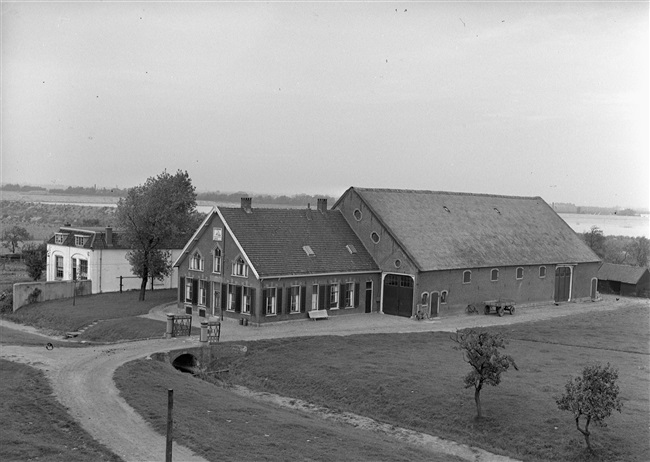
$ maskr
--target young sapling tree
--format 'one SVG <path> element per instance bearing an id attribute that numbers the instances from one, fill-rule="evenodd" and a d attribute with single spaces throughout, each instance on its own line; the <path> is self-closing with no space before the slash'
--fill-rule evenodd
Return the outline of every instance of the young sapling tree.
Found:
<path id="1" fill-rule="evenodd" d="M 607 426 L 604 420 L 611 415 L 614 410 L 621 412 L 622 404 L 619 394 L 619 388 L 616 382 L 618 378 L 618 371 L 608 364 L 603 366 L 599 364 L 588 366 L 583 369 L 582 375 L 569 380 L 565 387 L 565 393 L 555 400 L 559 409 L 572 412 L 576 423 L 576 428 L 584 437 L 588 450 L 591 451 L 589 426 L 592 421 L 603 427 Z M 579 425 L 584 420 L 583 428 Z"/>
<path id="2" fill-rule="evenodd" d="M 450 338 L 458 345 L 453 348 L 462 351 L 465 360 L 473 369 L 464 377 L 465 388 L 475 387 L 474 395 L 477 411 L 477 418 L 482 418 L 482 410 L 480 394 L 484 385 L 498 386 L 501 380 L 501 374 L 508 370 L 511 366 L 518 370 L 516 363 L 510 355 L 501 354 L 500 350 L 504 349 L 508 342 L 500 333 L 479 332 L 469 328 L 469 330 L 457 331 L 455 337 Z"/>

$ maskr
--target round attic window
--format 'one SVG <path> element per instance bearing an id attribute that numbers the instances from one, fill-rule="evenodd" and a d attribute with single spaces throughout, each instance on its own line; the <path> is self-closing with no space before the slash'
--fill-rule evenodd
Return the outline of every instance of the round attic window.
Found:
<path id="1" fill-rule="evenodd" d="M 360 221 L 362 218 L 362 213 L 359 209 L 355 209 L 353 213 L 354 217 L 356 221 Z"/>
<path id="2" fill-rule="evenodd" d="M 400 259 L 396 259 L 394 263 L 394 264 L 396 268 L 400 268 L 402 265 L 402 263 Z"/>
<path id="3" fill-rule="evenodd" d="M 370 236 L 372 241 L 376 244 L 379 243 L 380 239 L 380 237 L 378 233 L 373 231 Z"/>

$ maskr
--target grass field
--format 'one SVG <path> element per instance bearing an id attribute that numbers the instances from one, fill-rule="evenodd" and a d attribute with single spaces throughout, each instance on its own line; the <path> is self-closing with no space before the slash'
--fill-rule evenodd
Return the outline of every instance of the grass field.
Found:
<path id="1" fill-rule="evenodd" d="M 12 321 L 59 333 L 74 331 L 85 327 L 97 320 L 108 320 L 123 319 L 126 327 L 133 321 L 134 316 L 145 314 L 153 307 L 172 302 L 176 299 L 176 289 L 167 289 L 165 290 L 147 291 L 145 301 L 138 301 L 139 291 L 130 291 L 122 293 L 109 293 L 77 297 L 74 307 L 72 299 L 53 300 L 25 306 L 13 313 L 5 314 L 4 317 Z M 141 326 L 151 326 L 151 323 L 140 323 Z M 158 321 L 150 321 L 154 324 Z M 98 335 L 93 336 L 96 340 Z"/>
<path id="2" fill-rule="evenodd" d="M 18 461 L 39 460 L 55 462 L 119 461 L 122 460 L 97 442 L 88 434 L 70 417 L 65 408 L 52 397 L 52 391 L 42 372 L 31 367 L 0 359 L 0 374 L 2 381 L 0 394 L 0 461 Z"/>
<path id="3" fill-rule="evenodd" d="M 497 328 L 512 338 L 507 350 L 517 360 L 519 371 L 509 370 L 498 387 L 487 387 L 482 394 L 485 418 L 477 422 L 472 390 L 462 389 L 462 378 L 469 370 L 446 333 L 383 334 L 342 337 L 317 337 L 249 342 L 246 356 L 230 362 L 218 361 L 212 367 L 216 369 L 230 368 L 227 382 L 307 401 L 335 410 L 353 412 L 385 422 L 466 443 L 523 460 L 539 460 L 650 461 L 648 430 L 650 422 L 649 385 L 649 315 L 645 303 L 614 312 L 597 313 Z M 584 442 L 570 414 L 557 409 L 554 398 L 561 394 L 567 380 L 593 362 L 611 363 L 619 370 L 623 412 L 612 416 L 606 428 L 593 427 L 592 442 L 596 452 L 593 456 L 584 451 Z M 219 441 L 222 455 L 236 459 L 240 439 L 224 431 L 224 426 L 240 425 L 236 432 L 258 436 L 264 424 L 214 420 L 215 416 L 227 416 L 234 412 L 227 403 L 234 398 L 217 387 L 201 391 L 206 396 L 179 397 L 184 414 L 179 421 L 179 437 L 193 447 L 203 444 L 193 436 L 195 428 L 202 428 L 200 440 Z M 165 398 L 156 403 L 143 391 L 158 383 L 164 389 L 171 384 L 178 389 L 194 384 L 196 379 L 178 374 L 166 365 L 143 361 L 123 367 L 116 374 L 122 395 L 151 422 L 165 415 Z M 280 445 L 297 444 L 294 429 L 282 427 Z M 256 414 L 253 404 L 238 402 L 236 416 Z"/>

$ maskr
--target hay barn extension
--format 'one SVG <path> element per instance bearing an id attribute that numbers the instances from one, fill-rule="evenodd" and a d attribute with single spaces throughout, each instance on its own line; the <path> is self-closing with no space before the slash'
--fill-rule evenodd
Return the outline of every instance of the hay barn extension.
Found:
<path id="1" fill-rule="evenodd" d="M 352 187 L 328 210 L 326 199 L 319 199 L 316 209 L 287 209 L 253 208 L 251 198 L 243 198 L 240 208 L 217 207 L 209 214 L 174 264 L 178 269 L 179 285 L 178 306 L 202 316 L 243 317 L 253 325 L 278 320 L 305 319 L 311 310 L 326 310 L 329 315 L 375 312 L 407 317 L 421 316 L 436 317 L 461 313 L 468 304 L 482 305 L 485 300 L 510 299 L 519 304 L 560 303 L 595 298 L 600 260 L 542 198 L 425 191 L 357 188 Z"/>

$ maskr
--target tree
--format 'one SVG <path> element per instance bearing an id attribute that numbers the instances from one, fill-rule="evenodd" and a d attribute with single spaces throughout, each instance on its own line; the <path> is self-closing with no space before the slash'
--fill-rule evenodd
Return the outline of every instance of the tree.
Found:
<path id="1" fill-rule="evenodd" d="M 502 373 L 508 370 L 510 366 L 519 370 L 513 358 L 508 355 L 502 355 L 499 350 L 504 349 L 508 342 L 500 333 L 479 332 L 472 329 L 461 331 L 456 331 L 456 336 L 451 338 L 458 345 L 453 348 L 462 351 L 465 360 L 473 370 L 464 378 L 465 388 L 475 387 L 474 397 L 477 409 L 477 418 L 482 418 L 482 412 L 480 394 L 484 384 L 495 386 L 499 385 Z"/>
<path id="2" fill-rule="evenodd" d="M 595 225 L 590 228 L 590 230 L 583 233 L 583 239 L 588 246 L 600 257 L 603 258 L 605 252 L 604 247 L 605 238 L 602 229 Z"/>
<path id="3" fill-rule="evenodd" d="M 125 198 L 120 199 L 117 208 L 117 219 L 126 242 L 131 250 L 126 257 L 131 264 L 133 273 L 142 279 L 139 299 L 144 301 L 147 281 L 149 277 L 160 278 L 169 273 L 165 266 L 161 264 L 162 251 L 184 241 L 189 233 L 195 229 L 197 223 L 196 216 L 196 193 L 188 174 L 179 170 L 174 176 L 165 171 L 157 176 L 148 178 L 144 184 L 129 189 Z"/>
<path id="4" fill-rule="evenodd" d="M 630 254 L 634 257 L 636 265 L 643 267 L 647 267 L 649 262 L 650 254 L 650 240 L 643 236 L 635 238 L 631 245 Z"/>
<path id="5" fill-rule="evenodd" d="M 27 268 L 28 275 L 35 281 L 38 281 L 41 277 L 46 268 L 47 262 L 47 246 L 45 242 L 37 245 L 31 244 L 25 245 L 22 251 L 25 264 Z"/>
<path id="6" fill-rule="evenodd" d="M 2 234 L 2 243 L 3 247 L 7 248 L 11 248 L 11 253 L 15 253 L 19 243 L 23 243 L 27 241 L 32 239 L 32 237 L 28 231 L 24 228 L 17 226 L 12 227 L 4 230 Z"/>
<path id="7" fill-rule="evenodd" d="M 574 416 L 577 430 L 583 434 L 587 447 L 591 452 L 589 424 L 593 421 L 602 427 L 606 426 L 604 419 L 610 416 L 614 410 L 621 412 L 622 404 L 619 394 L 619 388 L 616 382 L 618 378 L 618 371 L 608 364 L 604 367 L 599 364 L 585 367 L 581 375 L 570 380 L 565 386 L 565 393 L 556 400 L 559 409 L 572 412 Z M 585 419 L 584 428 L 579 427 L 581 418 Z"/>

